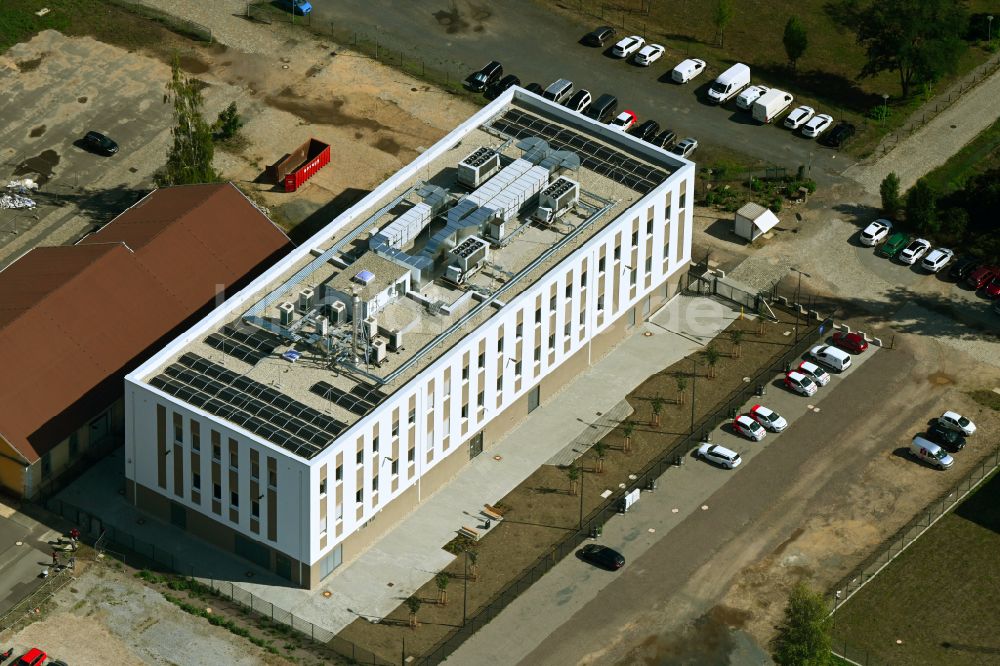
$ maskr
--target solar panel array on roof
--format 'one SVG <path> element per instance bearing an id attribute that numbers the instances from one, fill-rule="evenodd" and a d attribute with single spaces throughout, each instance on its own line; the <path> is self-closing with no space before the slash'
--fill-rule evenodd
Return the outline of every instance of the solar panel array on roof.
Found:
<path id="1" fill-rule="evenodd" d="M 363 396 L 354 393 L 353 388 L 351 393 L 346 392 L 324 381 L 321 381 L 312 386 L 310 390 L 314 393 L 331 402 L 359 416 L 364 416 L 375 409 L 375 403 L 371 402 L 367 399 L 367 395 Z"/>
<path id="2" fill-rule="evenodd" d="M 347 428 L 346 424 L 304 404 L 276 390 L 193 353 L 188 352 L 150 381 L 151 385 L 204 410 L 238 425 L 291 452 L 309 458 L 321 451 Z"/>
<path id="3" fill-rule="evenodd" d="M 516 109 L 509 109 L 492 123 L 492 127 L 503 134 L 519 139 L 530 137 L 542 137 L 553 149 L 573 151 L 581 157 L 581 164 L 588 169 L 626 186 L 642 194 L 646 194 L 665 181 L 669 174 L 663 169 L 652 166 L 590 138 L 578 132 Z"/>
<path id="4" fill-rule="evenodd" d="M 238 329 L 231 325 L 226 325 L 222 331 L 213 333 L 204 340 L 206 344 L 227 354 L 253 365 L 273 352 L 279 343 L 276 337 L 257 329 L 251 331 Z"/>

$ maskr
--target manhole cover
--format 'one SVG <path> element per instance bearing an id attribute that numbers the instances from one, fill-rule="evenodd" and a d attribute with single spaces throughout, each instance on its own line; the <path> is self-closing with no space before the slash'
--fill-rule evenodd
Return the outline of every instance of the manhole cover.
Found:
<path id="1" fill-rule="evenodd" d="M 322 593 L 322 594 L 325 598 L 329 598 L 332 596 L 332 592 L 328 590 L 327 590 Z"/>

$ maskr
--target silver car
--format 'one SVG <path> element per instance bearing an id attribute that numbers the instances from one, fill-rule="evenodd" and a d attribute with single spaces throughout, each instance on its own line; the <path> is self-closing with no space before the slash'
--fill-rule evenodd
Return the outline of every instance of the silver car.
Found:
<path id="1" fill-rule="evenodd" d="M 742 461 L 739 454 L 727 448 L 709 443 L 703 443 L 699 448 L 697 452 L 697 456 L 728 469 L 732 469 L 740 465 Z"/>

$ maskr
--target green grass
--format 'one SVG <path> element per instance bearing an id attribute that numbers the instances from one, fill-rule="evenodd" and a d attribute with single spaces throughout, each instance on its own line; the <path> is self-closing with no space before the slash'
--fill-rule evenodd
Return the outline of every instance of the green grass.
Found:
<path id="1" fill-rule="evenodd" d="M 938 193 L 945 194 L 961 188 L 968 179 L 990 169 L 1000 168 L 1000 120 L 997 120 L 945 163 L 928 174 L 924 177 Z"/>
<path id="2" fill-rule="evenodd" d="M 855 650 L 868 650 L 879 662 L 915 666 L 944 666 L 975 663 L 998 663 L 1000 659 L 1000 634 L 997 630 L 997 614 L 1000 607 L 1000 496 L 1000 475 L 994 474 L 977 492 L 941 520 L 883 570 L 881 574 L 842 606 L 835 615 L 835 646 L 843 641 Z"/>
<path id="3" fill-rule="evenodd" d="M 991 390 L 982 389 L 969 392 L 969 396 L 981 405 L 995 410 L 1000 411 L 1000 394 L 999 394 Z"/>

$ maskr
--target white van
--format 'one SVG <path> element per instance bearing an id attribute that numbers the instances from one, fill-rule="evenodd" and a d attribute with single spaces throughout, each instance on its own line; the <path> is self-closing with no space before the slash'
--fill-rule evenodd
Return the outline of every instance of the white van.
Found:
<path id="1" fill-rule="evenodd" d="M 739 94 L 736 99 L 736 106 L 742 110 L 751 110 L 754 102 L 769 91 L 770 87 L 759 85 L 752 85 Z"/>
<path id="2" fill-rule="evenodd" d="M 704 69 L 706 65 L 705 61 L 700 59 L 686 59 L 677 65 L 671 72 L 671 77 L 674 82 L 681 84 L 686 83 L 700 74 Z"/>
<path id="3" fill-rule="evenodd" d="M 752 114 L 754 119 L 762 123 L 769 123 L 773 120 L 791 105 L 794 99 L 792 95 L 784 91 L 776 89 L 772 89 L 755 101 L 752 108 Z"/>
<path id="4" fill-rule="evenodd" d="M 920 436 L 915 436 L 912 441 L 910 448 L 912 454 L 921 460 L 936 467 L 943 470 L 949 468 L 953 465 L 954 461 L 953 457 L 946 452 L 938 445 Z"/>
<path id="5" fill-rule="evenodd" d="M 565 79 L 558 79 L 549 86 L 543 93 L 543 97 L 560 104 L 566 101 L 572 94 L 574 89 L 572 81 Z"/>
<path id="6" fill-rule="evenodd" d="M 723 104 L 738 94 L 750 84 L 750 67 L 744 64 L 736 63 L 720 75 L 713 83 L 708 91 L 709 101 L 716 104 Z"/>
<path id="7" fill-rule="evenodd" d="M 848 369 L 851 365 L 851 358 L 848 353 L 838 348 L 828 345 L 819 345 L 810 350 L 809 355 L 818 362 L 838 372 L 842 372 Z"/>

